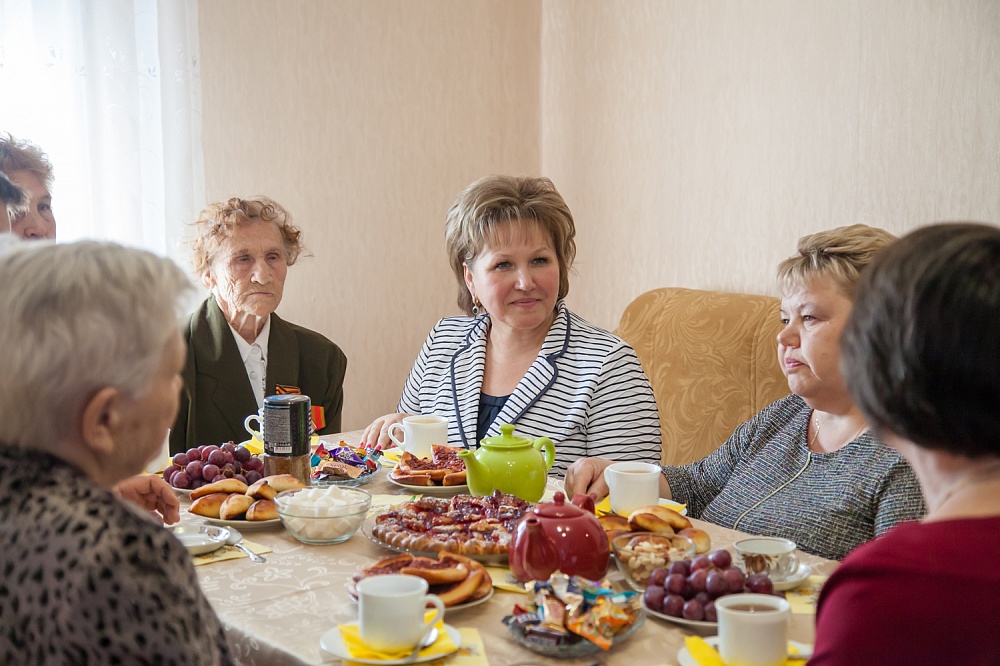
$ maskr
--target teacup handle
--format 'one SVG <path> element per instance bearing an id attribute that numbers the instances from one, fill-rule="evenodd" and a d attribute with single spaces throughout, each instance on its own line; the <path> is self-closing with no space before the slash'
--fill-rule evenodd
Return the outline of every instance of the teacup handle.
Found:
<path id="1" fill-rule="evenodd" d="M 258 439 L 262 439 L 260 432 L 253 429 L 250 424 L 252 420 L 257 420 L 259 425 L 261 418 L 259 414 L 251 414 L 245 418 L 244 423 L 244 427 L 247 432 L 253 437 Z"/>
<path id="2" fill-rule="evenodd" d="M 396 422 L 390 425 L 387 431 L 387 435 L 401 450 L 405 450 L 405 446 L 403 441 L 395 437 L 393 433 L 396 428 L 405 433 L 404 429 L 401 423 Z"/>
<path id="3" fill-rule="evenodd" d="M 786 577 L 790 577 L 798 570 L 799 564 L 799 560 L 797 555 L 795 551 L 788 554 L 787 563 L 787 571 L 783 572 Z"/>
<path id="4" fill-rule="evenodd" d="M 431 604 L 435 606 L 436 611 L 434 616 L 429 622 L 425 622 L 424 628 L 424 632 L 421 636 L 420 643 L 424 641 L 430 633 L 434 626 L 443 618 L 445 611 L 445 607 L 443 601 L 439 596 L 432 594 L 425 595 L 425 604 Z"/>

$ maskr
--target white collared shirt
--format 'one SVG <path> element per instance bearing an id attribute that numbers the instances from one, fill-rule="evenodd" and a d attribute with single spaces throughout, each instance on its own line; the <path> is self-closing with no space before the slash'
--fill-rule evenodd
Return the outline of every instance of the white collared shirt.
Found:
<path id="1" fill-rule="evenodd" d="M 230 324 L 230 326 L 257 402 L 258 408 L 262 408 L 265 390 L 268 345 L 270 326 L 270 315 L 266 321 L 261 331 L 253 343 L 246 342 Z"/>

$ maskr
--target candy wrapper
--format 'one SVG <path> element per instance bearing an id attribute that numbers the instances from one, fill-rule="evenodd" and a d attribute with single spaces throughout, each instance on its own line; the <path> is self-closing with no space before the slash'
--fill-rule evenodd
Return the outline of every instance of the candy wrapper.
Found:
<path id="1" fill-rule="evenodd" d="M 322 441 L 312 455 L 311 462 L 313 469 L 311 477 L 319 481 L 343 479 L 355 479 L 361 476 L 373 473 L 377 468 L 377 452 L 361 448 L 353 448 L 341 441 L 340 446 L 328 448 Z"/>
<path id="2" fill-rule="evenodd" d="M 516 607 L 515 613 L 503 619 L 506 625 L 516 624 L 523 629 L 526 639 L 544 645 L 560 645 L 586 639 L 606 651 L 612 646 L 614 637 L 627 631 L 633 626 L 641 612 L 641 597 L 634 591 L 614 592 L 608 585 L 578 577 L 556 573 L 547 581 L 535 581 L 529 590 L 532 600 L 527 609 Z"/>

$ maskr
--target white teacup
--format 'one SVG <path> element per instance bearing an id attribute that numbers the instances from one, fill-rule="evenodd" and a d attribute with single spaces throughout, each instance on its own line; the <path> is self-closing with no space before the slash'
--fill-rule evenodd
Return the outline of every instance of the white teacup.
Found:
<path id="1" fill-rule="evenodd" d="M 799 564 L 795 542 L 787 539 L 774 537 L 754 537 L 737 541 L 734 545 L 737 555 L 737 564 L 743 568 L 747 575 L 754 573 L 766 573 L 773 582 L 782 582 L 794 574 Z"/>
<path id="2" fill-rule="evenodd" d="M 415 648 L 429 633 L 433 627 L 444 616 L 444 604 L 437 595 L 427 594 L 428 582 L 420 577 L 401 574 L 390 574 L 363 578 L 357 585 L 360 636 L 367 646 L 377 650 L 406 650 Z M 425 621 L 425 609 L 428 602 L 436 608 L 435 616 L 429 621 Z"/>
<path id="3" fill-rule="evenodd" d="M 728 666 L 776 666 L 786 663 L 788 627 L 791 615 L 789 602 L 779 597 L 759 594 L 736 594 L 718 598 L 715 603 L 718 620 L 719 654 Z"/>
<path id="4" fill-rule="evenodd" d="M 609 465 L 604 471 L 604 477 L 609 489 L 609 499 L 612 510 L 617 514 L 627 516 L 637 508 L 659 504 L 659 481 L 661 473 L 660 467 L 654 464 L 639 462 L 620 462 Z"/>
<path id="5" fill-rule="evenodd" d="M 402 423 L 395 423 L 390 426 L 387 433 L 390 439 L 402 450 L 422 458 L 430 458 L 433 452 L 432 445 L 448 445 L 448 419 L 437 415 L 412 415 L 403 418 Z M 394 432 L 398 429 L 402 431 L 403 439 L 398 439 Z"/>

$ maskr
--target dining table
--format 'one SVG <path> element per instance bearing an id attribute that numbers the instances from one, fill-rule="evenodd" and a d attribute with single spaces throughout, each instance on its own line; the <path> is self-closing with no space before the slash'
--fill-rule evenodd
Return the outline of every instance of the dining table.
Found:
<path id="1" fill-rule="evenodd" d="M 348 591 L 352 576 L 379 559 L 393 555 L 393 551 L 371 540 L 361 529 L 345 542 L 324 546 L 303 544 L 279 524 L 263 530 L 244 529 L 245 540 L 268 549 L 261 564 L 242 556 L 196 567 L 196 574 L 203 591 L 223 623 L 237 663 L 247 666 L 290 666 L 338 663 L 340 658 L 321 649 L 321 637 L 340 625 L 358 621 L 358 608 Z M 607 651 L 567 660 L 545 657 L 518 644 L 502 621 L 517 603 L 528 603 L 529 595 L 499 588 L 486 602 L 446 613 L 444 622 L 457 629 L 476 629 L 486 661 L 492 666 L 524 666 L 555 663 L 582 665 L 611 664 L 675 665 L 681 663 L 679 654 L 688 635 L 710 636 L 714 632 L 703 633 L 650 615 L 633 634 Z M 403 502 L 414 493 L 388 481 L 385 468 L 361 488 L 384 500 L 396 495 Z M 694 519 L 693 524 L 711 536 L 712 549 L 729 548 L 747 534 Z M 811 645 L 814 637 L 814 615 L 808 610 L 792 614 L 788 639 Z M 800 560 L 811 567 L 813 582 L 831 574 L 838 562 L 799 552 Z M 323 436 L 323 440 L 357 445 L 361 430 Z M 186 512 L 187 500 L 182 498 L 182 523 L 201 523 L 204 518 Z M 624 581 L 613 562 L 606 578 L 624 587 Z M 562 488 L 562 478 L 549 477 L 547 495 Z"/>

